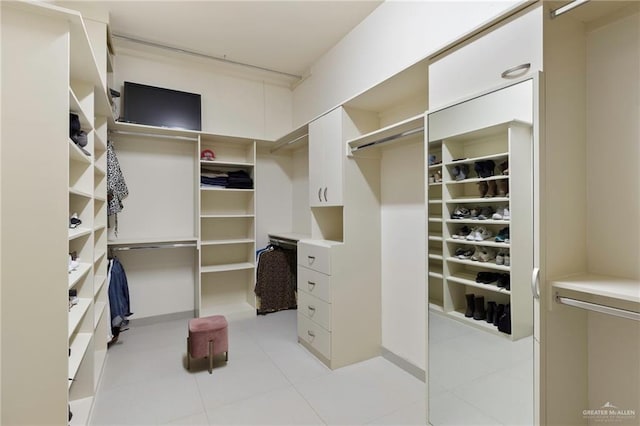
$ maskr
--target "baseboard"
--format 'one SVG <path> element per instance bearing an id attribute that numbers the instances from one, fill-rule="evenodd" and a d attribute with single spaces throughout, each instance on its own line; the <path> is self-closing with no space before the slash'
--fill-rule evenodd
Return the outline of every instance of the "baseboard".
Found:
<path id="1" fill-rule="evenodd" d="M 195 312 L 192 310 L 188 310 L 190 311 L 179 312 L 147 317 L 141 318 L 130 319 L 129 324 L 131 326 L 142 326 L 160 323 L 170 321 L 184 319 L 188 319 L 195 318 Z"/>
<path id="2" fill-rule="evenodd" d="M 426 383 L 426 372 L 422 369 L 403 358 L 383 347 L 381 347 L 381 356 L 418 379 Z"/>

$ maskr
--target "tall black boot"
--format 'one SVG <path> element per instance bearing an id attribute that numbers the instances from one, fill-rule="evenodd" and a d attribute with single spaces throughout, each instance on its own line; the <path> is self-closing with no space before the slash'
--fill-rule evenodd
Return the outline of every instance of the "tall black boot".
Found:
<path id="1" fill-rule="evenodd" d="M 507 304 L 504 309 L 504 312 L 501 317 L 499 321 L 498 328 L 498 330 L 507 334 L 511 334 L 511 325 L 510 310 L 510 306 L 511 305 Z"/>
<path id="2" fill-rule="evenodd" d="M 498 326 L 500 317 L 503 315 L 505 306 L 504 304 L 498 304 L 496 308 L 494 317 L 493 321 L 493 325 L 496 326 Z"/>
<path id="3" fill-rule="evenodd" d="M 484 304 L 484 296 L 478 296 L 479 297 L 476 297 L 474 302 L 475 306 L 475 309 L 473 313 L 473 318 L 476 320 L 482 320 L 486 319 L 486 314 Z"/>
<path id="4" fill-rule="evenodd" d="M 467 318 L 473 317 L 475 308 L 474 298 L 474 294 L 466 294 L 465 296 L 466 298 L 467 306 L 465 314 L 465 317 L 469 317 Z"/>
<path id="5" fill-rule="evenodd" d="M 492 301 L 487 302 L 486 322 L 489 323 L 493 323 L 495 318 L 496 310 L 496 302 Z"/>

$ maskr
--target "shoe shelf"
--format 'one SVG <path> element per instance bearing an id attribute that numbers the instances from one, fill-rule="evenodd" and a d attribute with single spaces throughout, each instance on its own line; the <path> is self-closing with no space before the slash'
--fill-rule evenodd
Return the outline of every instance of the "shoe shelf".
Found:
<path id="1" fill-rule="evenodd" d="M 69 192 L 71 196 L 72 195 L 83 197 L 90 199 L 94 196 L 90 193 L 89 192 L 73 188 L 69 188 Z"/>
<path id="2" fill-rule="evenodd" d="M 442 261 L 443 259 L 442 252 L 436 252 L 438 251 L 433 252 L 429 251 L 431 252 L 427 255 L 429 259 L 438 260 Z"/>
<path id="3" fill-rule="evenodd" d="M 83 88 L 81 87 L 75 89 L 81 89 L 77 93 L 71 85 L 69 88 L 69 107 L 70 111 L 78 115 L 81 127 L 81 129 L 88 133 L 89 131 L 93 129 L 93 117 L 90 117 L 86 110 L 93 107 L 85 104 L 88 102 L 81 101 L 78 97 Z"/>
<path id="4" fill-rule="evenodd" d="M 436 223 L 440 223 L 442 222 L 442 218 L 438 216 L 431 216 L 428 218 L 428 222 Z"/>
<path id="5" fill-rule="evenodd" d="M 106 308 L 106 302 L 96 302 L 94 306 L 94 327 L 98 327 L 97 326 L 103 313 Z"/>
<path id="6" fill-rule="evenodd" d="M 69 379 L 75 379 L 77 373 L 79 369 L 81 362 L 85 355 L 92 339 L 92 333 L 76 333 L 70 340 L 70 353 L 68 363 L 69 367 L 68 375 Z M 68 388 L 70 388 L 74 380 L 68 380 Z"/>
<path id="7" fill-rule="evenodd" d="M 510 220 L 498 220 L 488 219 L 484 220 L 476 219 L 447 219 L 444 221 L 448 224 L 474 224 L 479 226 L 484 225 L 510 225 Z"/>
<path id="8" fill-rule="evenodd" d="M 69 241 L 88 235 L 92 233 L 92 229 L 82 227 L 78 227 L 73 229 L 68 229 L 68 237 Z"/>
<path id="9" fill-rule="evenodd" d="M 428 274 L 428 276 L 434 278 L 439 279 L 443 279 L 443 274 L 442 267 L 438 268 L 435 268 L 430 266 Z"/>
<path id="10" fill-rule="evenodd" d="M 499 293 L 510 295 L 512 293 L 504 287 L 499 287 L 494 283 L 487 284 L 481 283 L 476 282 L 473 274 L 461 272 L 457 272 L 447 277 L 447 282 L 451 282 L 461 284 L 470 287 L 474 287 Z"/>
<path id="11" fill-rule="evenodd" d="M 94 293 L 94 297 L 97 296 L 100 291 L 104 286 L 106 282 L 106 276 L 104 275 L 96 275 L 95 280 Z"/>
<path id="12" fill-rule="evenodd" d="M 89 309 L 92 303 L 92 299 L 86 298 L 79 298 L 77 304 L 72 306 L 69 311 L 68 334 L 69 339 L 76 331 L 83 318 Z"/>
<path id="13" fill-rule="evenodd" d="M 527 229 L 532 226 L 531 162 L 531 127 L 523 123 L 515 122 L 500 123 L 461 134 L 455 134 L 455 128 L 459 126 L 451 121 L 449 116 L 446 122 L 430 123 L 429 128 L 437 128 L 440 135 L 437 140 L 430 140 L 427 136 L 429 153 L 442 161 L 443 182 L 437 188 L 429 183 L 427 190 L 429 194 L 427 206 L 430 212 L 428 241 L 437 236 L 442 239 L 442 251 L 429 247 L 429 262 L 434 258 L 430 254 L 442 255 L 441 283 L 435 280 L 430 281 L 430 286 L 441 285 L 442 313 L 459 321 L 476 327 L 493 334 L 515 340 L 531 334 L 532 326 L 531 294 L 527 284 L 531 273 L 531 250 L 525 242 L 531 240 L 527 235 Z M 481 320 L 465 317 L 467 298 L 472 293 L 476 299 L 482 297 L 486 307 L 490 301 L 510 306 L 511 334 L 504 333 L 491 323 Z M 485 262 L 455 257 L 457 248 L 488 248 L 496 253 L 509 251 L 509 266 L 495 264 L 495 258 Z M 473 206 L 497 211 L 506 207 L 512 216 L 506 220 L 490 218 L 494 212 L 485 219 L 470 218 L 451 219 L 457 206 L 471 210 Z M 498 272 L 508 274 L 511 285 L 509 291 L 495 282 L 488 284 L 476 282 L 477 272 Z M 494 235 L 481 241 L 453 238 L 465 224 L 468 228 L 483 227 Z M 440 231 L 436 227 L 436 217 L 440 215 L 432 210 L 438 206 L 430 201 L 441 197 L 442 217 Z M 510 242 L 495 242 L 495 236 L 506 227 L 510 227 Z M 428 292 L 438 297 L 438 292 L 432 292 L 431 287 Z M 430 263 L 429 274 L 430 279 L 432 268 Z M 427 120 L 433 120 L 431 113 Z M 447 135 L 449 127 L 452 134 Z M 507 174 L 501 174 L 507 168 Z"/>
<path id="14" fill-rule="evenodd" d="M 446 241 L 448 243 L 460 244 L 471 245 L 491 247 L 509 249 L 510 247 L 510 243 L 505 243 L 497 242 L 489 240 L 479 241 L 474 241 L 463 239 L 459 239 L 447 238 Z"/>
<path id="15" fill-rule="evenodd" d="M 69 159 L 75 162 L 89 166 L 91 163 L 91 158 L 82 152 L 78 146 L 69 138 L 68 140 L 69 150 Z"/>
<path id="16" fill-rule="evenodd" d="M 427 169 L 429 171 L 427 172 L 432 172 L 441 171 L 443 166 L 442 163 L 438 163 L 438 164 L 429 165 Z"/>
<path id="17" fill-rule="evenodd" d="M 500 204 L 509 203 L 510 200 L 509 197 L 487 197 L 483 198 L 471 196 L 467 197 L 463 197 L 453 198 L 445 202 L 448 204 L 467 204 L 471 203 L 476 204 L 493 203 Z"/>
<path id="18" fill-rule="evenodd" d="M 70 289 L 74 287 L 79 281 L 81 279 L 91 270 L 92 265 L 89 263 L 80 263 L 78 267 L 74 270 L 69 273 L 68 282 L 68 288 Z"/>
<path id="19" fill-rule="evenodd" d="M 493 262 L 485 262 L 461 259 L 454 257 L 448 257 L 445 259 L 449 262 L 457 263 L 465 265 L 485 268 L 508 272 L 511 270 L 511 266 L 498 265 Z"/>
<path id="20" fill-rule="evenodd" d="M 442 199 L 435 199 L 431 200 L 428 200 L 428 203 L 431 204 L 442 204 Z"/>
<path id="21" fill-rule="evenodd" d="M 433 187 L 442 187 L 442 183 L 441 181 L 439 182 L 430 182 L 429 181 L 428 186 Z"/>
<path id="22" fill-rule="evenodd" d="M 443 239 L 442 235 L 433 234 L 429 234 L 428 236 L 428 240 L 431 241 L 443 241 Z"/>

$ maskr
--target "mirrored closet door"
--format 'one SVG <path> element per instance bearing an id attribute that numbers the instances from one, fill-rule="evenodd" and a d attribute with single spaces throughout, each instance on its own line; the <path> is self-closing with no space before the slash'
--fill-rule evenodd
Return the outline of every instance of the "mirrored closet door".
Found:
<path id="1" fill-rule="evenodd" d="M 467 424 L 534 424 L 534 338 L 533 298 L 530 286 L 534 263 L 534 94 L 538 88 L 536 80 L 529 78 L 428 114 L 428 263 L 429 299 L 428 362 L 429 420 L 432 425 Z"/>

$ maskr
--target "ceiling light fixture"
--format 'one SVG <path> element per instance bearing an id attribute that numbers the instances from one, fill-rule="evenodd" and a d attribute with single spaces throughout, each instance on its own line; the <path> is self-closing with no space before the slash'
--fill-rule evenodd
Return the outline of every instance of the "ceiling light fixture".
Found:
<path id="1" fill-rule="evenodd" d="M 575 0 L 571 2 L 554 10 L 551 11 L 551 18 L 554 18 L 559 16 L 583 4 L 588 2 L 590 0 Z"/>

